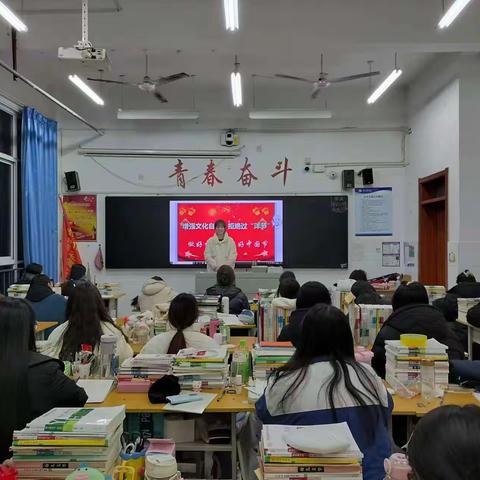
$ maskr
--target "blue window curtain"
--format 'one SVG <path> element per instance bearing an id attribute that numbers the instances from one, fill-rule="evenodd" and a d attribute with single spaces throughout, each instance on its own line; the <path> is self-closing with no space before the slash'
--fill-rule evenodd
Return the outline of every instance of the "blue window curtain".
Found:
<path id="1" fill-rule="evenodd" d="M 25 264 L 35 262 L 43 265 L 45 273 L 58 282 L 58 247 L 57 160 L 57 122 L 45 117 L 33 108 L 27 107 L 23 110 L 22 123 L 22 152 L 21 161 L 22 183 L 23 218 L 24 250 Z"/>

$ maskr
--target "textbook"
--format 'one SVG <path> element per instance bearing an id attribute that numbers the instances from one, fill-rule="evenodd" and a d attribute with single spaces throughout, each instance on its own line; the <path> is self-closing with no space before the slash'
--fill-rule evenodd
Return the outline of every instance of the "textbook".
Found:
<path id="1" fill-rule="evenodd" d="M 125 418 L 125 406 L 112 407 L 86 408 L 55 408 L 30 422 L 24 430 L 14 432 L 14 438 L 36 434 L 60 432 L 71 436 L 84 433 L 90 435 L 106 435 L 115 431 Z"/>
<path id="2" fill-rule="evenodd" d="M 202 363 L 223 363 L 228 353 L 227 348 L 219 346 L 219 348 L 214 350 L 198 350 L 191 348 L 182 349 L 178 353 L 175 358 L 175 363 L 180 363 L 184 361 L 191 363 L 199 362 Z"/>

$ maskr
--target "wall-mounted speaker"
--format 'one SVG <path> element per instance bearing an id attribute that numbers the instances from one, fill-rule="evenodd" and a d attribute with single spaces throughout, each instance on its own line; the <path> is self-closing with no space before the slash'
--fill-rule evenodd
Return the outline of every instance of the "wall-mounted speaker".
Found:
<path id="1" fill-rule="evenodd" d="M 67 187 L 68 192 L 77 192 L 81 190 L 79 178 L 78 173 L 77 171 L 67 171 L 69 172 L 65 172 L 65 176 Z"/>
<path id="2" fill-rule="evenodd" d="M 355 174 L 354 170 L 343 170 L 342 173 L 342 186 L 343 190 L 350 190 L 354 188 L 355 184 L 355 180 L 354 176 Z"/>
<path id="3" fill-rule="evenodd" d="M 366 168 L 368 169 L 364 169 L 358 174 L 362 176 L 363 184 L 364 185 L 371 185 L 374 183 L 373 170 L 372 168 Z"/>

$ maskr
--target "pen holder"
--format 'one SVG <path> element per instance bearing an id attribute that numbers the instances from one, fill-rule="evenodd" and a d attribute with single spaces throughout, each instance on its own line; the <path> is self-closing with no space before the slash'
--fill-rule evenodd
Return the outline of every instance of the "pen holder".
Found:
<path id="1" fill-rule="evenodd" d="M 146 450 L 142 450 L 141 452 L 134 452 L 129 454 L 125 453 L 121 453 L 120 457 L 122 461 L 121 467 L 116 468 L 122 468 L 131 469 L 130 472 L 134 471 L 132 477 L 126 476 L 124 480 L 142 480 L 145 469 L 145 456 Z M 117 478 L 123 479 L 121 476 Z M 114 475 L 114 480 L 117 479 Z M 122 472 L 126 474 L 126 471 Z"/>
<path id="2" fill-rule="evenodd" d="M 81 364 L 83 363 L 77 362 L 73 362 L 72 365 L 72 375 L 75 380 L 80 379 L 87 379 L 90 377 L 91 369 L 91 363 Z"/>

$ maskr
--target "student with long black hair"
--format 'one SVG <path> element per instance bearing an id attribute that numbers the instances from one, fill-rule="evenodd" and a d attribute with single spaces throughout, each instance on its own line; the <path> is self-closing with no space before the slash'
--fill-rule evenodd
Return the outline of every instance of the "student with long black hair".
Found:
<path id="1" fill-rule="evenodd" d="M 408 446 L 408 458 L 413 471 L 412 480 L 480 480 L 480 407 L 472 405 L 462 407 L 450 405 L 438 408 L 428 413 L 418 422 Z"/>
<path id="2" fill-rule="evenodd" d="M 296 306 L 290 316 L 288 324 L 283 327 L 277 340 L 282 342 L 287 341 L 292 342 L 294 346 L 297 346 L 301 333 L 302 325 L 305 316 L 311 307 L 317 304 L 331 304 L 331 298 L 329 290 L 321 283 L 317 281 L 310 281 L 305 283 L 300 287 L 296 301 Z"/>
<path id="3" fill-rule="evenodd" d="M 65 376 L 63 363 L 59 361 L 40 354 L 35 351 L 35 319 L 33 310 L 27 302 L 19 299 L 3 298 L 0 302 L 0 383 L 2 390 L 0 397 L 0 463 L 10 456 L 9 447 L 12 442 L 12 434 L 14 429 L 21 429 L 25 427 L 26 423 L 55 407 L 82 407 L 88 399 L 84 390 L 76 385 L 74 381 Z"/>
<path id="4" fill-rule="evenodd" d="M 182 348 L 192 348 L 200 350 L 217 349 L 218 345 L 212 338 L 195 330 L 193 326 L 198 316 L 198 305 L 194 296 L 186 293 L 181 293 L 174 298 L 170 304 L 168 315 L 168 320 L 172 330 L 158 335 L 151 339 L 142 349 L 142 353 L 153 354 L 177 354 Z"/>
<path id="5" fill-rule="evenodd" d="M 117 337 L 117 354 L 121 363 L 128 358 L 133 357 L 133 352 L 124 334 L 115 324 L 108 313 L 99 291 L 93 284 L 85 280 L 79 280 L 67 301 L 66 314 L 67 321 L 55 329 L 51 334 L 44 349 L 44 353 L 53 357 L 70 361 L 74 360 L 76 353 L 80 351 L 82 344 L 89 344 L 94 349 L 98 348 L 102 335 L 111 335 Z"/>
<path id="6" fill-rule="evenodd" d="M 383 461 L 390 455 L 391 447 L 388 425 L 392 404 L 385 387 L 370 366 L 356 362 L 354 354 L 354 342 L 347 317 L 336 307 L 324 304 L 313 307 L 304 318 L 301 334 L 295 353 L 288 363 L 274 372 L 270 378 L 264 394 L 256 404 L 257 415 L 264 424 L 313 425 L 347 422 L 354 437 L 364 455 L 363 474 L 364 480 L 380 480 L 384 474 Z"/>

